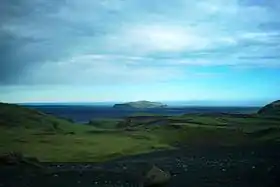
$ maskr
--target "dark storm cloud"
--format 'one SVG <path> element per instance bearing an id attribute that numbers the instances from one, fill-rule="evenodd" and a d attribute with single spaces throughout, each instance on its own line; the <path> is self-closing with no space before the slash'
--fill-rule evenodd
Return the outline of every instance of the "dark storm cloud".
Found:
<path id="1" fill-rule="evenodd" d="M 36 70 L 37 67 L 44 63 L 57 61 L 61 58 L 73 53 L 72 47 L 73 45 L 78 46 L 79 42 L 83 42 L 87 40 L 87 36 L 92 36 L 99 33 L 91 26 L 82 22 L 72 21 L 71 17 L 67 19 L 60 18 L 58 14 L 62 7 L 67 7 L 66 1 L 46 0 L 1 0 L 0 5 L 0 83 L 1 85 L 22 83 L 26 74 Z M 63 16 L 63 17 L 71 16 L 71 14 Z"/>
<path id="2" fill-rule="evenodd" d="M 37 0 L 1 0 L 0 5 L 0 84 L 6 84 L 15 83 L 21 78 L 20 76 L 25 70 L 30 68 L 34 63 L 40 59 L 40 54 L 33 54 L 37 51 L 31 52 L 26 49 L 32 49 L 32 44 L 36 50 L 35 45 L 43 41 L 31 35 L 22 35 L 18 33 L 22 31 L 20 31 L 18 26 L 28 24 L 35 20 L 39 16 L 45 12 L 51 11 L 55 11 L 57 6 Z"/>
<path id="3" fill-rule="evenodd" d="M 21 0 L 4 0 L 0 2 L 0 84 L 8 83 L 10 82 L 12 77 L 14 76 L 10 74 L 13 72 L 17 74 L 19 69 L 17 68 L 17 64 L 15 59 L 15 55 L 12 51 L 17 49 L 18 45 L 20 42 L 19 41 L 13 34 L 6 31 L 3 28 L 8 22 L 13 21 L 19 17 L 23 16 L 28 12 L 28 8 L 24 6 L 26 4 Z"/>
<path id="4" fill-rule="evenodd" d="M 12 35 L 8 33 L 6 33 L 2 31 L 1 33 L 0 31 L 0 42 L 1 40 L 0 47 L 0 84 L 2 84 L 9 83 L 14 76 L 12 73 L 17 74 L 19 73 L 20 68 L 18 68 L 16 58 L 12 51 L 18 48 L 19 41 Z"/>
<path id="5" fill-rule="evenodd" d="M 35 71 L 37 67 L 45 63 L 54 63 L 64 58 L 72 58 L 68 55 L 74 55 L 84 53 L 91 52 L 96 49 L 100 48 L 99 41 L 99 36 L 106 35 L 110 27 L 114 27 L 117 14 L 110 11 L 100 11 L 97 1 L 84 1 L 80 3 L 80 1 L 48 0 L 1 0 L 0 5 L 0 84 L 16 84 L 23 83 L 25 75 Z M 106 23 L 99 20 L 105 16 L 108 22 L 105 29 L 102 28 Z"/>

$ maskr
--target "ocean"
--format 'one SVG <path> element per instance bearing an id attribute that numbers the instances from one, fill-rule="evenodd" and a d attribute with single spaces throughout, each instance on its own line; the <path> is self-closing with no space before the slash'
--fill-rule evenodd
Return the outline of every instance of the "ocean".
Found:
<path id="1" fill-rule="evenodd" d="M 57 104 L 47 105 L 41 105 L 43 104 L 38 105 L 34 104 L 30 105 L 26 104 L 25 106 L 31 108 L 36 109 L 42 112 L 53 115 L 59 117 L 67 118 L 79 123 L 86 123 L 93 119 L 112 118 L 120 118 L 128 116 L 142 113 L 146 113 L 162 115 L 180 115 L 190 113 L 240 113 L 245 114 L 254 113 L 258 111 L 259 107 L 205 107 L 202 106 L 198 107 L 169 107 L 165 108 L 143 109 L 126 109 L 114 108 L 111 106 L 84 105 L 61 105 Z"/>

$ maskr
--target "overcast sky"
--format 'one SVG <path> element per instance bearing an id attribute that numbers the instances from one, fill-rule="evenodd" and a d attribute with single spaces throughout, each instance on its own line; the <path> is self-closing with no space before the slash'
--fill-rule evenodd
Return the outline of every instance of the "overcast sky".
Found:
<path id="1" fill-rule="evenodd" d="M 143 0 L 0 0 L 0 101 L 9 102 L 52 102 L 109 101 L 152 100 L 225 100 L 234 101 L 241 100 L 268 101 L 280 98 L 280 0 Z"/>

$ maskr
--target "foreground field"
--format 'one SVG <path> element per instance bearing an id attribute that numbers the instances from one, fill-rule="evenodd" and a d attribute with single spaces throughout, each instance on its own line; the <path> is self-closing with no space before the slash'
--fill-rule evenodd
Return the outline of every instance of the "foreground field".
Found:
<path id="1" fill-rule="evenodd" d="M 1 129 L 1 138 L 0 149 L 2 153 L 12 151 L 20 152 L 26 155 L 32 156 L 44 161 L 54 161 L 65 162 L 74 161 L 101 161 L 116 157 L 124 156 L 125 155 L 141 153 L 153 150 L 159 148 L 170 148 L 168 145 L 157 142 L 157 139 L 152 137 L 149 139 L 141 139 L 132 137 L 120 132 L 105 132 L 98 130 L 90 130 L 87 132 L 82 132 L 71 135 L 67 135 L 58 133 L 52 134 L 45 134 L 37 130 L 7 129 Z"/>
<path id="2" fill-rule="evenodd" d="M 177 147 L 203 145 L 225 145 L 229 146 L 249 144 L 257 144 L 261 142 L 278 142 L 280 137 L 279 121 L 254 117 L 246 119 L 234 116 L 220 116 L 218 119 L 216 116 L 194 115 L 185 115 L 183 116 L 169 117 L 159 116 L 139 116 L 131 118 L 129 124 L 126 123 L 127 119 L 123 120 L 122 122 L 118 119 L 116 124 L 122 124 L 120 128 L 114 127 L 108 128 L 108 124 L 104 123 L 106 127 L 102 128 L 102 120 L 98 122 L 98 126 L 90 125 L 83 125 L 75 124 L 60 126 L 59 129 L 53 130 L 46 128 L 35 128 L 13 127 L 1 126 L 0 147 L 0 152 L 3 153 L 11 151 L 17 151 L 30 156 L 36 157 L 43 161 L 52 161 L 65 162 L 70 161 L 74 162 L 79 161 L 87 161 L 94 162 L 105 161 L 114 158 L 166 149 L 176 149 Z"/>
<path id="3" fill-rule="evenodd" d="M 166 116 L 147 114 L 142 114 L 136 115 L 122 119 L 105 119 L 95 120 L 86 125 L 76 124 L 69 120 L 48 115 L 35 110 L 22 107 L 15 105 L 0 103 L 0 152 L 1 154 L 13 151 L 22 153 L 29 156 L 35 157 L 42 161 L 74 162 L 78 161 L 87 162 L 97 162 L 104 161 L 125 156 L 162 150 L 178 149 L 178 147 L 207 146 L 237 146 L 267 142 L 275 143 L 280 141 L 280 119 L 276 116 L 271 116 L 255 114 L 189 114 L 178 116 Z"/>

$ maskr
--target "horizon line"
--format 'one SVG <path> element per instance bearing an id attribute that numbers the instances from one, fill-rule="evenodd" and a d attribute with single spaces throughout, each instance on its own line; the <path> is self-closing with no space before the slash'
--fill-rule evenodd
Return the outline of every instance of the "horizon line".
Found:
<path id="1" fill-rule="evenodd" d="M 170 106 L 176 106 L 185 107 L 183 106 L 190 107 L 218 107 L 216 106 L 225 107 L 261 107 L 271 102 L 267 101 L 261 100 L 207 100 L 170 100 L 168 101 L 152 101 L 155 102 L 160 102 L 168 104 Z M 39 102 L 36 101 L 32 102 L 7 102 L 11 104 L 28 105 L 99 105 L 97 104 L 104 105 L 102 106 L 107 105 L 121 103 L 132 102 L 130 101 L 60 101 L 45 101 Z"/>

